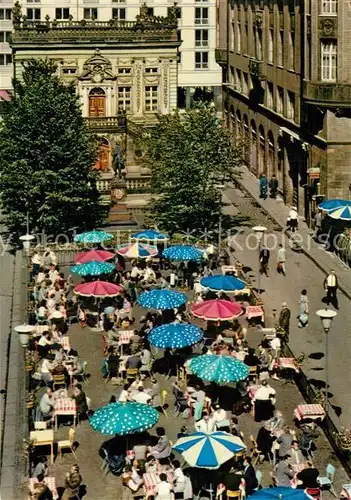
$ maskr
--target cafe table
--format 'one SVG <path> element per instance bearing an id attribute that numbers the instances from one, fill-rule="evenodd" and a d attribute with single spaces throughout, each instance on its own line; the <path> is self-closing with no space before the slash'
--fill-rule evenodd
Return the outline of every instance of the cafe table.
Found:
<path id="1" fill-rule="evenodd" d="M 315 420 L 319 419 L 323 420 L 324 419 L 326 414 L 325 413 L 324 408 L 319 404 L 302 404 L 304 405 L 299 405 L 294 411 L 294 415 L 296 419 L 300 421 L 304 419 L 308 419 Z"/>
<path id="2" fill-rule="evenodd" d="M 54 453 L 53 449 L 54 439 L 54 432 L 51 428 L 46 430 L 32 431 L 30 433 L 30 442 L 31 440 L 33 446 L 35 447 L 42 446 L 47 446 L 49 445 L 51 450 L 50 454 L 51 458 L 51 463 L 55 462 L 54 461 Z"/>
<path id="3" fill-rule="evenodd" d="M 54 414 L 55 426 L 55 430 L 57 430 L 57 417 L 60 415 L 72 415 L 74 420 L 74 426 L 76 426 L 77 413 L 76 404 L 75 400 L 71 398 L 60 398 L 55 401 L 54 406 Z"/>

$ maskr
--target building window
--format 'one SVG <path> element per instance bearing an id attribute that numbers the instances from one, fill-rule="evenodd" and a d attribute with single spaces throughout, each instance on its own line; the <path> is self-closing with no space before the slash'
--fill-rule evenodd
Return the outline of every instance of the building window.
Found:
<path id="1" fill-rule="evenodd" d="M 195 0 L 196 3 L 201 3 L 199 2 L 203 3 L 201 2 L 206 2 L 209 0 Z"/>
<path id="2" fill-rule="evenodd" d="M 294 121 L 295 119 L 295 95 L 291 92 L 288 91 L 287 94 L 287 118 Z"/>
<path id="3" fill-rule="evenodd" d="M 60 20 L 65 19 L 69 19 L 70 13 L 69 8 L 56 8 L 55 11 L 55 19 Z"/>
<path id="4" fill-rule="evenodd" d="M 158 71 L 159 71 L 157 67 L 147 67 L 149 68 L 145 68 L 145 73 L 151 74 L 154 73 L 158 73 Z"/>
<path id="5" fill-rule="evenodd" d="M 126 18 L 126 9 L 124 8 L 113 8 L 112 11 L 112 18 L 118 20 L 125 20 Z"/>
<path id="6" fill-rule="evenodd" d="M 242 92 L 241 75 L 241 71 L 237 69 L 235 71 L 235 89 L 240 93 Z"/>
<path id="7" fill-rule="evenodd" d="M 146 86 L 145 89 L 145 111 L 157 111 L 158 107 L 158 86 Z"/>
<path id="8" fill-rule="evenodd" d="M 230 38 L 230 50 L 234 51 L 235 49 L 235 23 L 233 22 L 231 23 Z"/>
<path id="9" fill-rule="evenodd" d="M 118 68 L 118 74 L 131 74 L 131 68 Z"/>
<path id="10" fill-rule="evenodd" d="M 180 7 L 176 7 L 175 10 L 176 14 L 176 18 L 179 19 L 181 19 L 182 15 L 181 17 L 181 9 Z M 169 18 L 171 12 L 173 11 L 174 7 L 168 7 L 167 10 L 167 14 Z"/>
<path id="11" fill-rule="evenodd" d="M 0 20 L 11 20 L 12 18 L 12 9 L 0 9 Z"/>
<path id="12" fill-rule="evenodd" d="M 248 77 L 247 73 L 242 72 L 242 93 L 246 95 L 248 95 L 249 91 L 249 84 Z"/>
<path id="13" fill-rule="evenodd" d="M 151 16 L 150 17 L 154 16 L 154 8 L 150 7 L 148 7 L 147 10 L 147 16 Z"/>
<path id="14" fill-rule="evenodd" d="M 273 63 L 274 53 L 274 41 L 273 43 L 274 37 L 274 31 L 273 29 L 269 29 L 268 32 L 267 37 L 268 35 L 267 46 L 267 59 L 269 63 Z"/>
<path id="15" fill-rule="evenodd" d="M 6 55 L 0 54 L 0 66 L 11 65 L 12 63 L 12 55 L 10 54 L 4 54 Z"/>
<path id="16" fill-rule="evenodd" d="M 95 88 L 90 91 L 89 96 L 89 117 L 102 117 L 106 116 L 106 98 L 105 91 L 101 88 Z"/>
<path id="17" fill-rule="evenodd" d="M 84 19 L 89 20 L 93 20 L 98 18 L 98 9 L 96 8 L 84 8 Z"/>
<path id="18" fill-rule="evenodd" d="M 273 84 L 268 82 L 266 88 L 266 106 L 269 108 L 273 109 L 274 107 L 274 99 L 273 88 L 274 90 Z"/>
<path id="19" fill-rule="evenodd" d="M 126 3 L 126 0 L 112 0 L 113 3 Z"/>
<path id="20" fill-rule="evenodd" d="M 63 74 L 66 75 L 75 75 L 77 73 L 77 69 L 75 68 L 63 68 L 62 71 Z"/>
<path id="21" fill-rule="evenodd" d="M 41 9 L 39 8 L 27 8 L 27 21 L 30 22 L 40 21 L 41 15 Z"/>
<path id="22" fill-rule="evenodd" d="M 208 47 L 209 43 L 208 42 L 208 30 L 201 30 L 197 29 L 196 31 L 195 29 L 195 46 L 198 47 Z"/>
<path id="23" fill-rule="evenodd" d="M 244 28 L 245 32 L 244 41 L 244 46 L 243 48 L 244 54 L 248 54 L 249 52 L 249 40 L 248 25 L 249 24 L 245 23 Z"/>
<path id="24" fill-rule="evenodd" d="M 321 14 L 334 15 L 338 14 L 337 13 L 337 0 L 321 0 Z"/>
<path id="25" fill-rule="evenodd" d="M 0 31 L 0 43 L 9 42 L 11 36 L 11 32 L 9 31 Z"/>
<path id="26" fill-rule="evenodd" d="M 236 51 L 240 53 L 241 51 L 241 24 L 239 23 L 237 23 L 236 34 Z"/>
<path id="27" fill-rule="evenodd" d="M 206 7 L 198 7 L 196 8 L 195 9 L 195 24 L 200 25 L 207 25 L 209 21 L 208 16 L 208 8 Z"/>
<path id="28" fill-rule="evenodd" d="M 208 67 L 208 52 L 195 52 L 195 69 L 207 69 Z"/>
<path id="29" fill-rule="evenodd" d="M 289 44 L 288 49 L 289 47 L 288 58 L 288 69 L 295 69 L 295 35 L 293 32 L 289 32 Z"/>
<path id="30" fill-rule="evenodd" d="M 255 56 L 257 60 L 262 60 L 262 30 L 260 29 L 256 29 L 255 32 Z"/>
<path id="31" fill-rule="evenodd" d="M 277 65 L 279 66 L 283 66 L 283 54 L 284 36 L 284 32 L 283 30 L 279 30 L 277 36 L 278 36 L 277 45 Z"/>
<path id="32" fill-rule="evenodd" d="M 322 81 L 336 81 L 337 77 L 337 46 L 336 41 L 321 42 L 321 77 Z"/>
<path id="33" fill-rule="evenodd" d="M 131 87 L 127 86 L 129 87 L 118 87 L 118 110 L 121 110 L 130 111 L 131 107 Z"/>
<path id="34" fill-rule="evenodd" d="M 284 113 L 284 92 L 283 88 L 279 87 L 277 87 L 277 91 L 276 96 L 277 96 L 276 103 L 276 109 L 277 113 L 282 114 Z"/>

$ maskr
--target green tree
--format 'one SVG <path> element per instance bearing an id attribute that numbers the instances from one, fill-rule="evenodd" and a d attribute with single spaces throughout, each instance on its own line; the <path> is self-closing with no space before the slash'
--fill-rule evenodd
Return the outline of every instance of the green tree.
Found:
<path id="1" fill-rule="evenodd" d="M 99 201 L 99 194 L 96 187 L 96 173 L 91 168 L 96 158 L 96 141 L 89 132 L 82 116 L 80 102 L 73 86 L 64 85 L 56 74 L 56 65 L 48 60 L 32 59 L 25 62 L 21 80 L 14 80 L 15 98 L 9 103 L 0 126 L 0 181 L 1 207 L 8 232 L 14 236 L 14 243 L 26 229 L 26 215 L 28 211 L 31 232 L 40 231 L 56 235 L 76 226 L 82 229 L 93 228 L 100 222 L 103 215 Z"/>
<path id="2" fill-rule="evenodd" d="M 151 184 L 154 195 L 151 206 L 151 216 L 159 226 L 170 233 L 180 232 L 190 232 L 194 235 L 216 229 L 222 208 L 223 182 L 232 181 L 238 174 L 238 169 L 243 163 L 243 152 L 241 147 L 234 148 L 229 131 L 223 127 L 216 111 L 213 107 L 200 103 L 197 107 L 182 114 L 177 113 L 161 117 L 159 123 L 144 140 L 151 174 Z"/>

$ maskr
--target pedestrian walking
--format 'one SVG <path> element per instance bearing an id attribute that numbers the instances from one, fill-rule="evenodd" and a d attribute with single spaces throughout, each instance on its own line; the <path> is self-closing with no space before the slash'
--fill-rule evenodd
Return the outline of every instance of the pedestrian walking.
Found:
<path id="1" fill-rule="evenodd" d="M 317 242 L 321 231 L 322 225 L 322 214 L 320 210 L 318 210 L 314 217 L 314 238 Z"/>
<path id="2" fill-rule="evenodd" d="M 263 247 L 260 252 L 260 272 L 261 274 L 265 274 L 268 278 L 268 267 L 270 256 L 270 251 L 265 247 Z"/>
<path id="3" fill-rule="evenodd" d="M 289 339 L 289 332 L 290 324 L 291 312 L 286 302 L 282 302 L 282 308 L 280 312 L 279 319 L 279 327 L 284 330 L 285 334 L 285 338 L 288 343 Z"/>
<path id="4" fill-rule="evenodd" d="M 263 174 L 261 174 L 259 180 L 260 194 L 260 198 L 264 199 L 268 198 L 267 197 L 268 181 L 266 176 Z"/>
<path id="5" fill-rule="evenodd" d="M 282 244 L 279 244 L 279 248 L 277 254 L 277 269 L 278 273 L 282 273 L 285 277 L 286 273 L 286 251 L 285 246 L 284 248 Z"/>
<path id="6" fill-rule="evenodd" d="M 331 271 L 326 278 L 324 282 L 324 287 L 327 293 L 326 300 L 327 304 L 332 303 L 333 306 L 337 309 L 339 309 L 338 304 L 337 294 L 338 284 L 338 280 L 334 270 L 331 270 Z"/>
<path id="7" fill-rule="evenodd" d="M 299 308 L 298 322 L 298 326 L 299 328 L 303 328 L 307 326 L 308 322 L 309 307 L 308 304 L 307 289 L 302 289 L 299 301 L 300 310 Z"/>
<path id="8" fill-rule="evenodd" d="M 294 206 L 292 206 L 289 212 L 287 220 L 287 230 L 291 230 L 291 232 L 295 232 L 297 230 L 298 226 L 298 217 L 297 208 Z"/>
<path id="9" fill-rule="evenodd" d="M 279 183 L 275 175 L 273 175 L 269 182 L 270 196 L 272 199 L 276 199 L 278 188 Z"/>

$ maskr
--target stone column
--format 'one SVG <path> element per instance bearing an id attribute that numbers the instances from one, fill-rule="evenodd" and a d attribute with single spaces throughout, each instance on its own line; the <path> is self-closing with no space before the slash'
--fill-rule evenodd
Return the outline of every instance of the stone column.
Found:
<path id="1" fill-rule="evenodd" d="M 133 91 L 135 89 L 135 96 L 133 99 L 133 107 L 135 116 L 143 116 L 144 98 L 143 73 L 143 63 L 141 59 L 136 59 L 134 65 L 135 66 Z"/>
<path id="2" fill-rule="evenodd" d="M 80 92 L 83 105 L 83 115 L 84 117 L 88 117 L 89 115 L 89 97 L 88 88 L 84 87 L 81 87 L 81 91 Z"/>
<path id="3" fill-rule="evenodd" d="M 113 116 L 112 109 L 112 89 L 109 85 L 106 90 L 107 97 L 106 116 L 109 117 Z"/>

